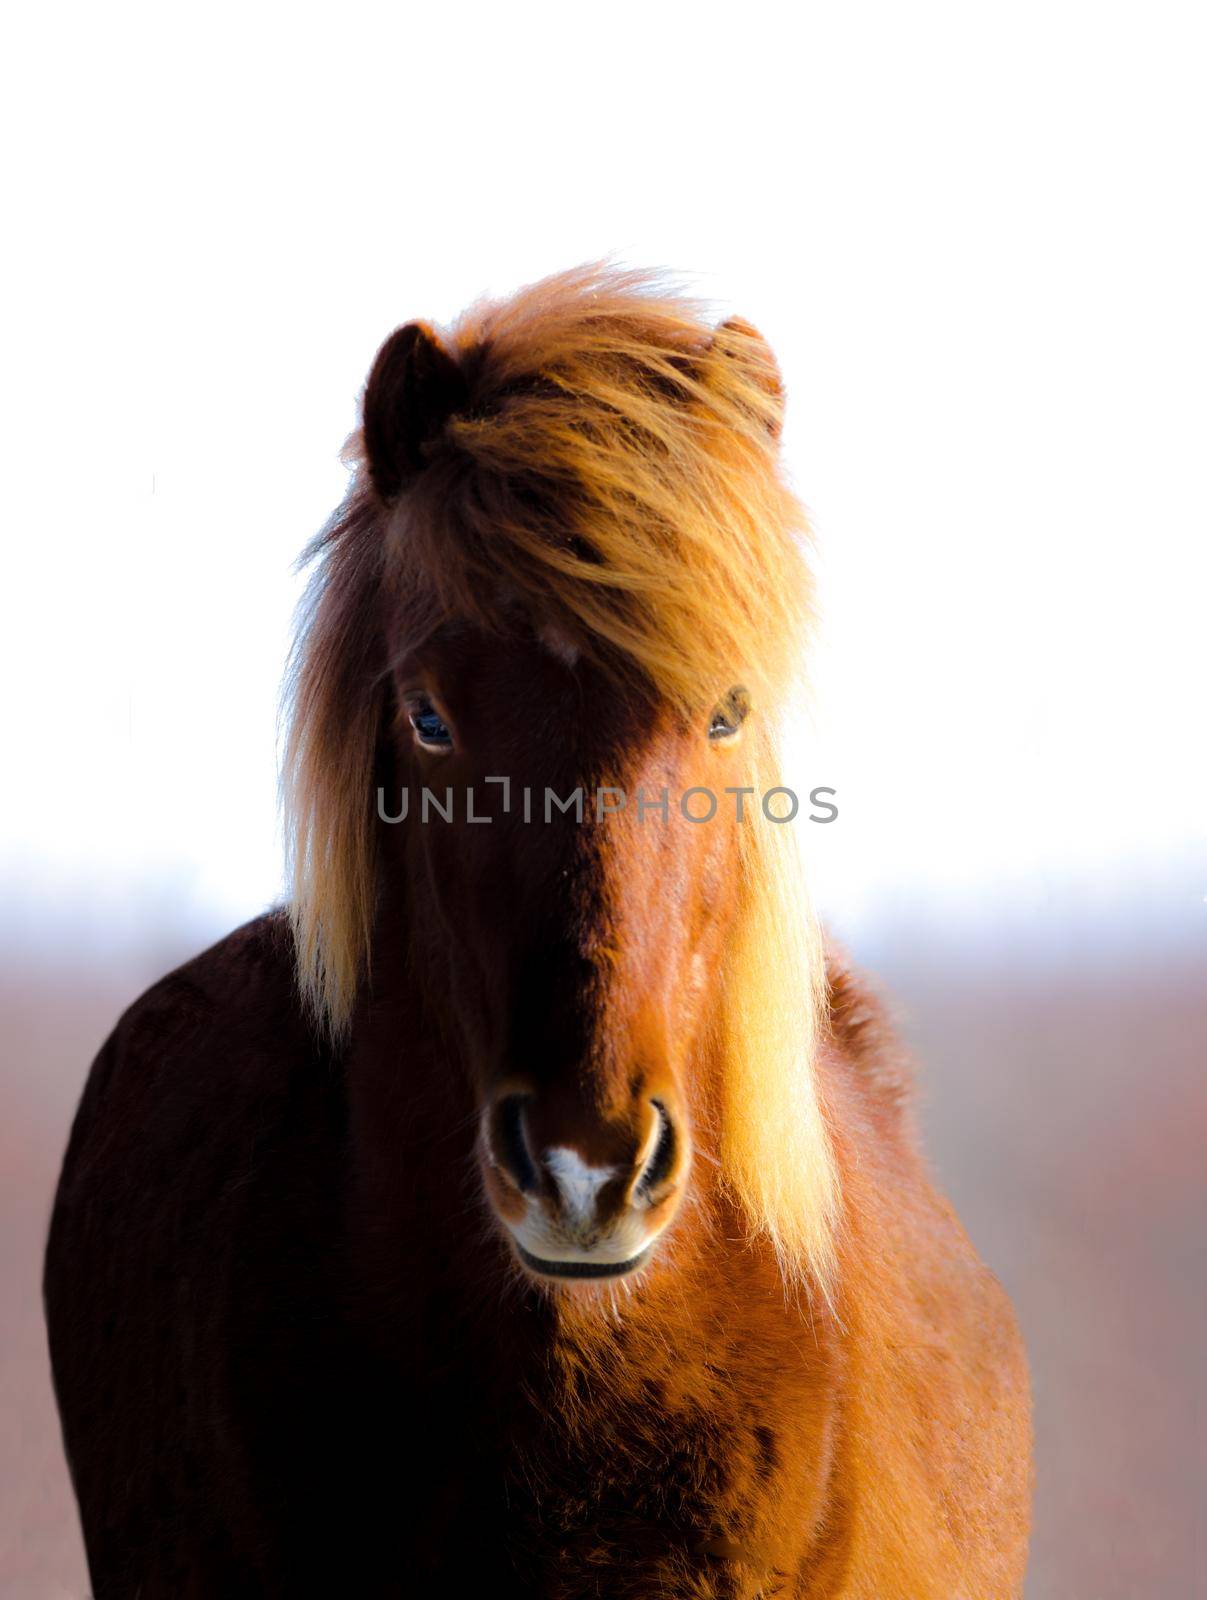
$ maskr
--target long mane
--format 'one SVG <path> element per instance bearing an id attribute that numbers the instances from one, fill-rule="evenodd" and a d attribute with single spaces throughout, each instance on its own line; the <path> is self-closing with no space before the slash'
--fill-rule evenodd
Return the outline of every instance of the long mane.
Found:
<path id="1" fill-rule="evenodd" d="M 686 709 L 708 708 L 734 682 L 747 685 L 760 711 L 751 782 L 763 790 L 779 781 L 775 726 L 798 683 L 799 652 L 812 614 L 805 519 L 777 459 L 782 396 L 771 353 L 752 329 L 736 320 L 714 329 L 701 307 L 652 276 L 595 266 L 546 279 L 506 301 L 476 305 L 445 335 L 469 396 L 427 447 L 425 467 L 396 503 L 386 506 L 372 488 L 359 435 L 349 444 L 354 477 L 347 499 L 306 553 L 315 563 L 286 680 L 289 724 L 283 779 L 299 984 L 307 1005 L 335 1037 L 346 1032 L 370 947 L 377 894 L 372 783 L 388 710 L 388 665 L 404 642 L 450 616 L 495 624 L 500 592 L 517 596 L 564 623 L 606 669 Z M 726 1101 L 720 1153 L 725 1178 L 755 1231 L 771 1239 L 787 1278 L 830 1283 L 837 1180 L 818 1101 L 814 1061 L 825 996 L 821 944 L 798 870 L 793 830 L 758 822 L 743 828 L 743 903 L 725 974 L 721 1047 Z"/>

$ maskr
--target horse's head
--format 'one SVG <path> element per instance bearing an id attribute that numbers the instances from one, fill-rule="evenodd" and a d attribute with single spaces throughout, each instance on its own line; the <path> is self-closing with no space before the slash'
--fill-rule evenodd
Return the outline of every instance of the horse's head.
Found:
<path id="1" fill-rule="evenodd" d="M 767 1197 L 787 1192 L 762 1131 L 750 1099 L 757 1041 L 773 1052 L 786 1001 L 807 1023 L 790 1048 L 807 1050 L 814 972 L 798 970 L 792 995 L 759 988 L 757 964 L 784 978 L 768 936 L 767 873 L 757 834 L 777 831 L 760 806 L 773 774 L 769 731 L 808 600 L 798 510 L 776 470 L 781 390 L 767 346 L 743 322 L 708 329 L 690 306 L 629 280 L 581 275 L 556 280 L 462 321 L 446 344 L 422 324 L 407 325 L 383 346 L 365 393 L 362 470 L 349 502 L 325 533 L 315 606 L 296 667 L 292 764 L 298 953 L 309 996 L 337 1030 L 347 1022 L 372 935 L 375 905 L 405 901 L 411 967 L 433 1021 L 468 1067 L 478 1105 L 480 1160 L 489 1202 L 528 1270 L 546 1279 L 615 1277 L 643 1265 L 687 1194 L 694 1150 L 716 1162 L 774 1235 Z M 799 1079 L 774 1073 L 761 1112 L 776 1117 L 775 1083 Z"/>
<path id="2" fill-rule="evenodd" d="M 395 666 L 399 771 L 411 814 L 382 854 L 404 880 L 428 987 L 456 1031 L 472 1070 L 481 1108 L 480 1146 L 489 1198 L 531 1268 L 554 1276 L 609 1276 L 634 1268 L 670 1220 L 684 1192 L 702 1086 L 694 1081 L 740 887 L 736 788 L 749 782 L 742 756 L 745 693 L 737 689 L 706 713 L 690 716 L 624 687 L 584 655 L 562 628 L 518 619 L 510 636 L 456 624 L 406 651 Z M 451 815 L 450 822 L 422 797 L 425 787 Z"/>

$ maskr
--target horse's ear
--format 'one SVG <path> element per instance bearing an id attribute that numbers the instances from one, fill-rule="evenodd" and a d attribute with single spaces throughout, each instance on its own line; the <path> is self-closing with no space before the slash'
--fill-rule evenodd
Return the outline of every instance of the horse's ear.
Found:
<path id="1" fill-rule="evenodd" d="M 426 464 L 425 446 L 438 437 L 449 417 L 467 402 L 468 388 L 460 366 L 429 325 L 414 321 L 396 330 L 379 350 L 366 386 L 363 405 L 363 430 L 366 454 L 374 487 L 382 498 L 391 501 Z"/>
<path id="2" fill-rule="evenodd" d="M 715 381 L 726 387 L 744 389 L 747 400 L 754 400 L 759 415 L 773 439 L 778 439 L 782 431 L 785 403 L 784 389 L 779 366 L 768 344 L 759 331 L 743 318 L 733 317 L 721 323 L 715 331 L 709 351 Z"/>

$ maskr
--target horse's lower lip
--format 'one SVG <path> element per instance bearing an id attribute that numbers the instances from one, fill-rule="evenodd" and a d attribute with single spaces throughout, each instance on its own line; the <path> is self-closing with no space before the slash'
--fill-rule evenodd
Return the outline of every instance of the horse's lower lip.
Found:
<path id="1" fill-rule="evenodd" d="M 621 1276 L 636 1269 L 643 1264 L 648 1254 L 648 1247 L 630 1259 L 619 1262 L 565 1261 L 547 1260 L 533 1255 L 517 1242 L 517 1250 L 522 1261 L 531 1270 L 545 1276 L 573 1279 L 600 1279 Z"/>

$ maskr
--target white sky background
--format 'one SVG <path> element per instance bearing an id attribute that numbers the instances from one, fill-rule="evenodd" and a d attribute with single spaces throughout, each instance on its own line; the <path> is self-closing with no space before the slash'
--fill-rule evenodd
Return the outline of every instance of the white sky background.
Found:
<path id="1" fill-rule="evenodd" d="M 758 323 L 778 352 L 791 395 L 786 449 L 821 548 L 825 638 L 816 663 L 820 713 L 798 756 L 800 787 L 835 785 L 841 819 L 809 836 L 823 905 L 857 944 L 898 923 L 980 932 L 1005 915 L 1023 940 L 1084 924 L 1202 942 L 1206 893 L 1203 730 L 1207 403 L 1205 15 L 1197 5 L 1068 4 L 601 6 L 270 6 L 27 8 L 0 67 L 8 187 L 4 351 L 5 524 L 0 619 L 5 695 L 0 937 L 7 944 L 149 938 L 166 927 L 217 933 L 276 896 L 274 705 L 297 585 L 289 565 L 344 492 L 339 453 L 372 355 L 389 329 L 415 315 L 447 321 L 472 299 L 601 255 L 690 273 L 700 290 Z"/>

